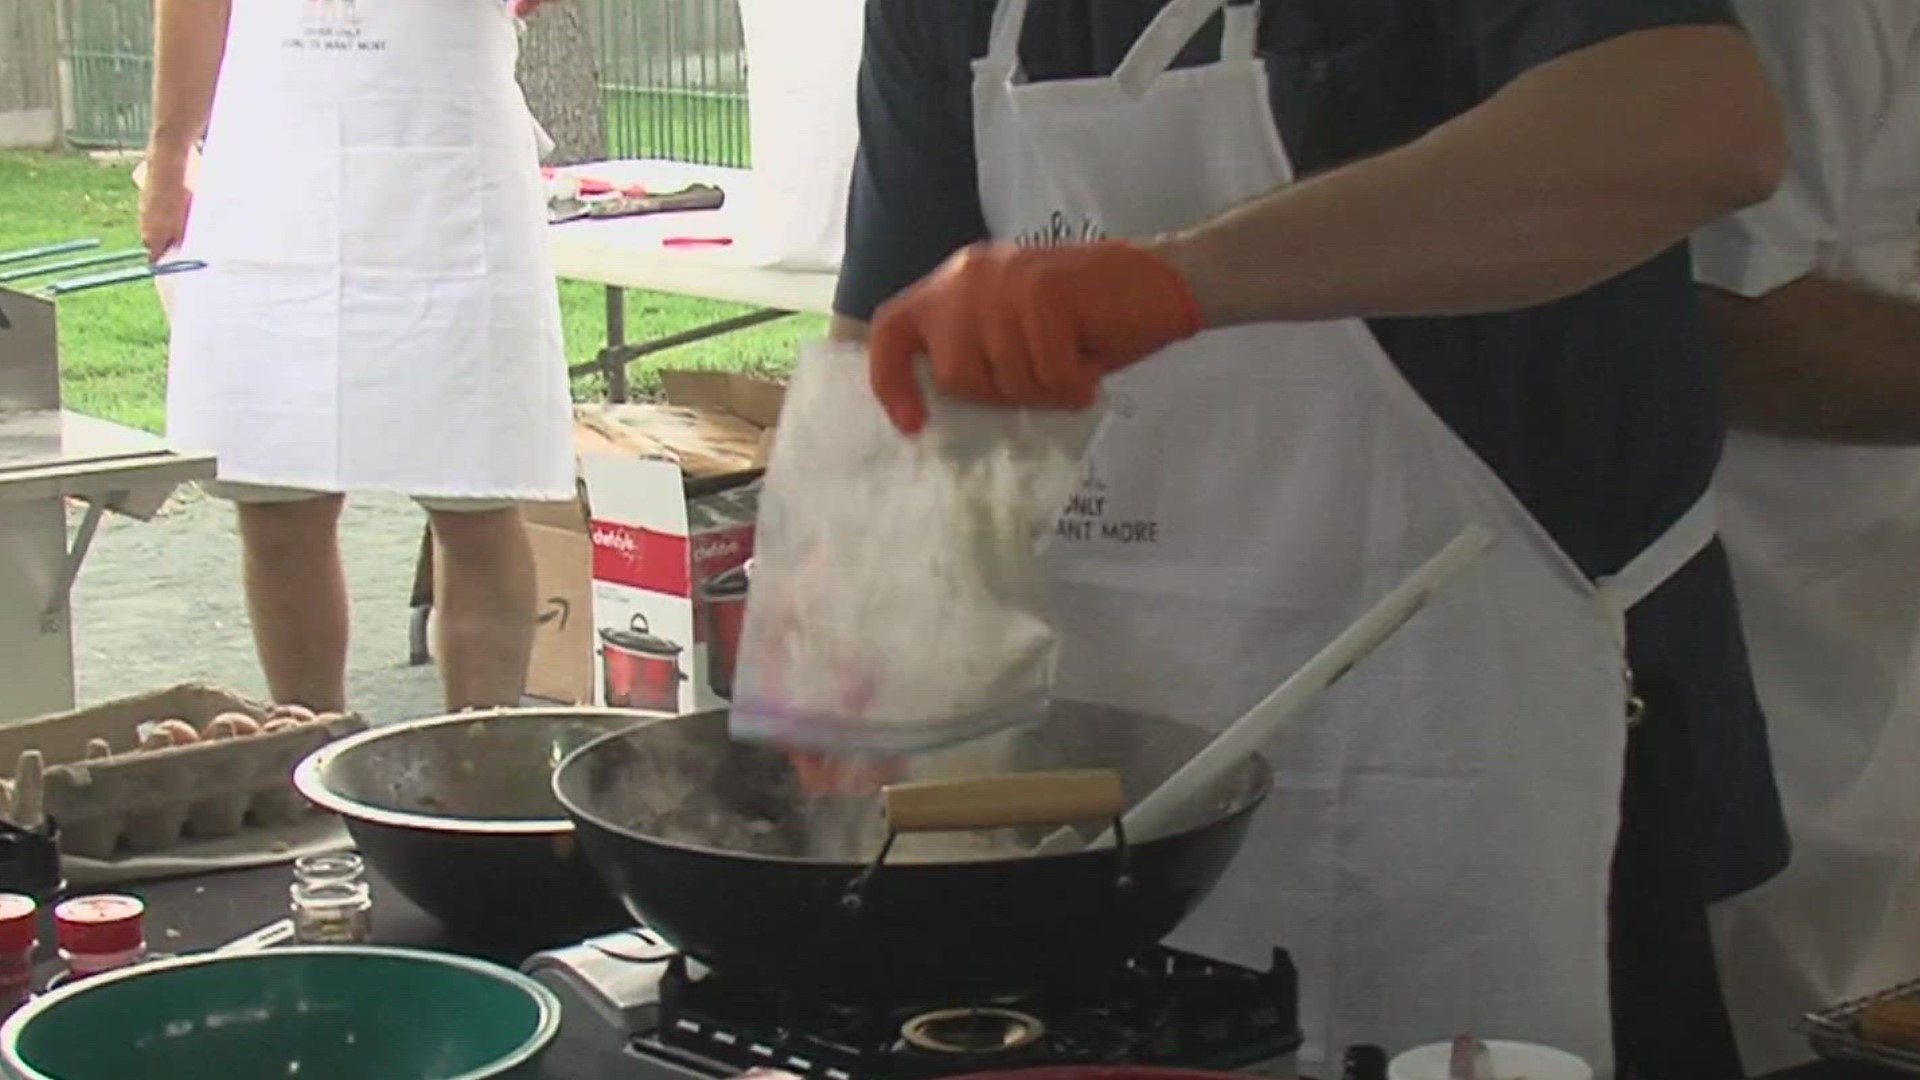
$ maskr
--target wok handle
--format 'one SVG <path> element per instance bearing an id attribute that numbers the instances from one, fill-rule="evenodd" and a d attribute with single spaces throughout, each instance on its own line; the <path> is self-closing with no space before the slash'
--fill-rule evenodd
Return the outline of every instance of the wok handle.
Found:
<path id="1" fill-rule="evenodd" d="M 902 783 L 886 786 L 881 794 L 888 827 L 894 834 L 1033 826 L 1058 826 L 1087 821 L 1112 821 L 1118 819 L 1126 807 L 1121 775 L 1114 770 L 1057 770 L 1053 771 Z"/>

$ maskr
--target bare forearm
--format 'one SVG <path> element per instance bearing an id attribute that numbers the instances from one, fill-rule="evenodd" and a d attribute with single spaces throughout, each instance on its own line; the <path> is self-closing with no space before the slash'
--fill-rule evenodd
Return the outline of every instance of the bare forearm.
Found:
<path id="1" fill-rule="evenodd" d="M 232 0 L 155 0 L 153 107 L 153 124 L 149 144 L 149 170 L 184 170 L 190 150 L 204 131 L 210 114 L 224 52 Z"/>
<path id="2" fill-rule="evenodd" d="M 1806 278 L 1760 299 L 1747 299 L 1712 288 L 1702 289 L 1705 312 L 1720 349 L 1736 426 L 1782 437 L 1871 445 L 1920 445 L 1920 304 L 1816 276 Z"/>
<path id="3" fill-rule="evenodd" d="M 1765 199 L 1779 182 L 1786 152 L 1778 107 L 1748 39 L 1728 27 L 1686 27 L 1637 33 L 1575 53 L 1527 74 L 1483 105 L 1406 147 L 1282 189 L 1201 228 L 1166 240 L 1162 250 L 1188 276 L 1209 325 L 1395 315 L 1447 315 L 1518 309 L 1575 294 L 1641 263 L 1718 217 Z"/>

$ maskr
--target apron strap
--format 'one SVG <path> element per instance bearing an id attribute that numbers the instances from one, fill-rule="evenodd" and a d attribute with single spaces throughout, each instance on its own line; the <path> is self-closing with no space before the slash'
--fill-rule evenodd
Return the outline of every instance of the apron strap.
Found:
<path id="1" fill-rule="evenodd" d="M 1128 94 L 1138 96 L 1168 71 L 1179 54 L 1228 0 L 1173 0 L 1163 8 L 1137 41 L 1114 73 L 1114 80 Z M 1250 29 L 1235 30 L 1235 11 L 1244 12 L 1240 22 L 1257 19 L 1257 8 L 1252 4 L 1236 4 L 1228 13 L 1226 34 L 1223 39 L 1222 61 L 1237 60 L 1253 54 L 1253 35 Z M 1239 56 L 1229 50 L 1241 49 Z"/>
<path id="2" fill-rule="evenodd" d="M 1006 72 L 1011 76 L 1018 72 L 1020 63 L 1019 51 L 1029 0 L 998 0 L 993 13 L 986 63 L 994 69 Z"/>
<path id="3" fill-rule="evenodd" d="M 1717 534 L 1717 506 L 1710 488 L 1659 537 L 1617 573 L 1599 580 L 1596 589 L 1619 643 L 1624 647 L 1626 640 L 1626 614 L 1709 546 Z"/>
<path id="4" fill-rule="evenodd" d="M 1221 62 L 1244 61 L 1250 62 L 1257 58 L 1258 47 L 1259 9 L 1257 0 L 1233 0 L 1225 10 L 1220 56 Z"/>

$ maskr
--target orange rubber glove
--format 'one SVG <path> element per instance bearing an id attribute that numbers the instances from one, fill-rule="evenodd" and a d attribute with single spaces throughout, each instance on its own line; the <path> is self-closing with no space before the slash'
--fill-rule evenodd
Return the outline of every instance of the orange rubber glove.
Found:
<path id="1" fill-rule="evenodd" d="M 1151 249 L 1115 240 L 1063 247 L 1034 248 L 999 242 L 975 244 L 959 251 L 941 267 L 882 306 L 873 320 L 869 342 L 871 384 L 895 426 L 910 435 L 924 427 L 928 413 L 914 369 L 917 356 L 929 357 L 935 387 L 952 397 L 992 404 L 1071 408 L 1090 407 L 1101 378 L 1202 330 L 1199 305 L 1182 274 Z"/>

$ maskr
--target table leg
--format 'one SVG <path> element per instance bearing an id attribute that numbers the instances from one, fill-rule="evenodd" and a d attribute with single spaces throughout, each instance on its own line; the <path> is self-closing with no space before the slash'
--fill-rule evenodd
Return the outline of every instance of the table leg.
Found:
<path id="1" fill-rule="evenodd" d="M 0 687 L 0 720 L 20 719 L 73 709 L 76 694 L 70 613 L 62 603 L 50 611 L 50 602 L 59 591 L 68 557 L 68 542 L 64 501 L 57 498 L 0 507 Z"/>
<path id="2" fill-rule="evenodd" d="M 43 622 L 50 624 L 53 619 L 69 619 L 71 595 L 79 570 L 90 548 L 108 506 L 102 500 L 91 500 L 87 504 L 82 520 L 67 548 L 60 572 L 43 609 Z"/>
<path id="3" fill-rule="evenodd" d="M 431 615 L 435 601 L 433 584 L 434 568 L 434 552 L 431 522 L 424 528 L 420 548 L 417 556 L 415 578 L 410 599 L 409 648 L 409 665 L 422 666 L 433 661 L 430 628 Z"/>
<path id="4" fill-rule="evenodd" d="M 624 290 L 616 286 L 606 286 L 606 343 L 588 363 L 571 368 L 569 376 L 598 373 L 605 378 L 607 385 L 607 400 L 612 403 L 624 403 L 630 400 L 630 382 L 626 367 L 639 358 L 686 345 L 693 344 L 790 317 L 799 313 L 773 309 L 758 309 L 739 316 L 697 326 L 681 332 L 630 344 L 626 339 L 626 325 L 624 313 Z"/>
<path id="5" fill-rule="evenodd" d="M 625 345 L 624 289 L 609 284 L 605 289 L 606 346 L 595 358 L 605 376 L 608 389 L 608 401 L 622 404 L 629 400 L 629 385 L 625 359 L 619 356 Z"/>

